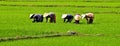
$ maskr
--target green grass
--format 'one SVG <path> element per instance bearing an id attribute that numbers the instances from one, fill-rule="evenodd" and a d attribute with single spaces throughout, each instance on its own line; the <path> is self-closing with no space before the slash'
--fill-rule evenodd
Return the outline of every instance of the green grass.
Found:
<path id="1" fill-rule="evenodd" d="M 36 35 L 40 35 L 44 32 L 52 32 L 50 31 L 59 32 L 67 32 L 69 30 L 77 31 L 81 33 L 90 34 L 104 34 L 105 36 L 98 37 L 96 36 L 80 36 L 62 37 L 45 38 L 35 39 L 22 40 L 12 41 L 0 42 L 0 45 L 3 46 L 119 46 L 120 40 L 120 38 L 115 36 L 115 35 L 119 34 L 120 30 L 119 32 L 120 24 L 119 26 L 120 21 L 119 17 L 120 14 L 110 13 L 102 13 L 105 12 L 115 12 L 119 13 L 120 8 L 106 8 L 88 7 L 83 8 L 81 7 L 45 7 L 37 6 L 39 7 L 31 6 L 0 6 L 0 38 L 7 37 L 24 36 L 28 35 L 29 36 Z M 120 3 L 110 2 L 106 2 L 98 3 L 98 4 L 94 2 L 88 2 L 90 3 L 84 2 L 71 2 L 67 3 L 63 2 L 4 2 L 4 1 L 0 3 L 0 4 L 17 5 L 24 5 L 22 4 L 30 5 L 28 4 L 37 5 L 49 5 L 47 4 L 56 5 L 64 5 L 69 4 L 69 5 L 86 6 L 108 6 L 115 7 L 119 6 Z M 81 24 L 73 24 L 74 20 L 73 19 L 72 23 L 63 23 L 63 19 L 61 19 L 61 15 L 65 13 L 69 13 L 73 15 L 77 14 L 78 13 L 82 14 L 86 12 L 93 12 L 95 15 L 95 19 L 93 24 L 86 24 L 86 19 L 82 20 Z M 55 12 L 55 13 L 57 17 L 57 23 L 47 23 L 46 24 L 45 19 L 43 23 L 32 23 L 30 19 L 29 18 L 29 14 L 32 13 L 38 13 L 42 14 L 46 12 L 52 12 L 50 11 Z M 94 12 L 99 12 L 99 14 L 97 13 Z"/>
<path id="2" fill-rule="evenodd" d="M 29 2 L 27 1 L 32 2 L 32 1 L 37 2 L 72 2 L 70 1 L 75 2 L 85 2 L 83 1 L 88 2 L 116 2 L 120 0 L 0 0 L 3 1 L 8 1 L 21 2 Z"/>
<path id="3" fill-rule="evenodd" d="M 0 43 L 2 46 L 102 46 L 100 45 L 105 46 L 115 46 L 117 44 L 119 46 L 119 40 L 120 42 L 119 38 L 109 37 L 93 37 L 85 36 L 87 37 L 82 36 L 84 37 L 80 37 L 76 36 L 78 37 L 74 36 L 76 37 L 62 37 L 48 38 L 36 39 L 22 40 L 14 41 L 4 42 Z"/>

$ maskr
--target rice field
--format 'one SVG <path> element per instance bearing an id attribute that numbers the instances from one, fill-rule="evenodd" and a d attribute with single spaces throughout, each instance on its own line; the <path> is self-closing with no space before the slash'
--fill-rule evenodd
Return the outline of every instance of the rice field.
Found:
<path id="1" fill-rule="evenodd" d="M 18 40 L 14 41 L 10 41 L 0 42 L 0 46 L 120 46 L 120 30 L 119 32 L 120 24 L 119 26 L 120 20 L 120 5 L 119 0 L 114 0 L 116 1 L 111 0 L 107 1 L 107 0 L 102 1 L 104 0 L 95 1 L 97 0 L 85 1 L 78 1 L 80 0 L 71 1 L 67 0 L 65 1 L 57 0 L 59 1 L 54 0 L 50 0 L 52 1 L 50 2 L 47 0 L 39 0 L 33 1 L 35 2 L 25 0 L 23 1 L 18 1 L 10 0 L 12 1 L 7 0 L 9 1 L 0 1 L 0 38 L 10 37 L 23 36 L 28 36 L 41 35 L 45 32 L 63 32 L 63 33 L 68 31 L 69 30 L 76 31 L 85 34 L 104 34 L 104 36 L 70 36 L 56 37 L 46 38 L 30 39 Z M 87 24 L 85 19 L 81 20 L 81 23 L 79 24 L 73 24 L 74 20 L 73 19 L 72 23 L 63 23 L 63 19 L 61 17 L 62 14 L 66 13 L 74 15 L 80 13 L 78 14 L 88 13 L 86 12 L 91 12 L 95 14 L 94 24 Z M 44 22 L 40 23 L 32 23 L 32 22 L 29 18 L 29 14 L 33 13 L 40 14 L 44 14 L 46 12 L 55 12 L 57 19 L 57 23 L 46 23 L 44 18 Z"/>

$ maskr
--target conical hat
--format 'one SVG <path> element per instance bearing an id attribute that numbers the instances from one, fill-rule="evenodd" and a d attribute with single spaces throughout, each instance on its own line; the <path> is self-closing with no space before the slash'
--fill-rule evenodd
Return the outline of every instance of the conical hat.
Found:
<path id="1" fill-rule="evenodd" d="M 93 13 L 86 13 L 86 15 L 93 15 Z"/>
<path id="2" fill-rule="evenodd" d="M 31 13 L 29 17 L 32 17 L 33 13 L 32 15 Z"/>
<path id="3" fill-rule="evenodd" d="M 82 19 L 84 19 L 86 14 L 82 14 L 81 17 L 82 15 Z"/>
<path id="4" fill-rule="evenodd" d="M 50 13 L 45 13 L 44 12 L 43 17 L 47 17 L 49 14 Z"/>
<path id="5" fill-rule="evenodd" d="M 64 18 L 68 15 L 66 14 L 62 14 L 62 17 L 60 18 Z"/>

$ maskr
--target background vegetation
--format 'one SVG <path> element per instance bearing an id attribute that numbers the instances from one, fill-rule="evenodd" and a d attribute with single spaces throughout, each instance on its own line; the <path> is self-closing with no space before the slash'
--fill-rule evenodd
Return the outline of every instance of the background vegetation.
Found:
<path id="1" fill-rule="evenodd" d="M 103 34 L 106 36 L 100 36 L 102 37 L 96 36 L 80 36 L 62 37 L 44 38 L 36 39 L 20 40 L 16 41 L 12 41 L 0 42 L 0 45 L 3 46 L 120 46 L 119 44 L 120 42 L 120 37 L 116 35 L 120 35 L 119 33 L 120 33 L 119 29 L 120 27 L 119 23 L 120 23 L 119 15 L 120 15 L 120 6 L 119 0 L 98 0 L 100 1 L 95 0 L 87 1 L 89 0 L 82 1 L 84 0 L 78 1 L 80 0 L 49 0 L 35 0 L 35 2 L 30 1 L 26 0 L 3 0 L 5 1 L 0 1 L 0 38 L 9 37 L 23 36 L 27 36 L 40 35 L 47 32 L 68 32 L 66 31 L 71 30 L 86 34 Z M 81 24 L 73 24 L 74 20 L 73 19 L 72 23 L 63 23 L 63 19 L 61 19 L 61 15 L 65 13 L 66 13 L 74 15 L 78 13 L 81 14 L 86 13 L 89 12 L 93 12 L 95 15 L 95 19 L 93 24 L 86 24 L 86 20 L 81 20 Z M 32 23 L 30 19 L 29 18 L 29 14 L 34 13 L 38 14 L 42 14 L 46 12 L 55 12 L 55 13 L 57 17 L 57 23 L 46 23 L 45 20 L 41 23 Z M 48 6 L 51 5 L 53 6 Z"/>

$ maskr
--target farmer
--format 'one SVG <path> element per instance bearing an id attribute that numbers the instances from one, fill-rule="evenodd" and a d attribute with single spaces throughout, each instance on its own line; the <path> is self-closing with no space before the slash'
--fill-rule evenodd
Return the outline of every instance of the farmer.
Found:
<path id="1" fill-rule="evenodd" d="M 52 22 L 56 23 L 56 17 L 54 13 L 52 12 L 48 13 L 44 13 L 43 17 L 47 18 L 46 19 L 46 22 L 48 22 L 48 18 L 50 18 L 50 23 L 54 23 Z"/>
<path id="2" fill-rule="evenodd" d="M 79 22 L 81 18 L 80 14 L 76 14 L 74 17 L 75 21 L 74 23 L 79 24 L 81 22 Z"/>
<path id="3" fill-rule="evenodd" d="M 43 22 L 43 15 L 39 14 L 30 14 L 30 19 L 33 19 L 32 23 L 33 21 L 33 23 L 36 22 Z"/>
<path id="4" fill-rule="evenodd" d="M 94 18 L 94 14 L 92 13 L 85 13 L 87 14 L 82 14 L 82 19 L 85 18 L 86 18 L 88 24 L 94 23 L 93 22 Z"/>
<path id="5" fill-rule="evenodd" d="M 70 24 L 73 19 L 73 16 L 70 14 L 63 14 L 62 17 L 64 19 L 64 23 L 65 22 L 70 22 Z M 66 20 L 67 18 L 67 21 Z"/>

